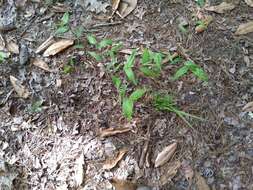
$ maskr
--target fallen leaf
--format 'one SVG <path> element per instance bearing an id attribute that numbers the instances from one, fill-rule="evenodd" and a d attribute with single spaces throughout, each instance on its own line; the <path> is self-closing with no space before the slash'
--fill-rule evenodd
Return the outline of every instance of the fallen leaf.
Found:
<path id="1" fill-rule="evenodd" d="M 7 43 L 6 47 L 8 51 L 15 54 L 19 54 L 19 47 L 16 43 L 9 41 L 11 42 Z"/>
<path id="2" fill-rule="evenodd" d="M 50 46 L 47 49 L 44 53 L 43 56 L 47 57 L 53 55 L 55 55 L 60 52 L 72 45 L 74 44 L 74 40 L 63 39 L 59 41 L 54 43 Z"/>
<path id="3" fill-rule="evenodd" d="M 166 147 L 162 150 L 163 151 L 159 153 L 155 161 L 155 167 L 158 167 L 164 164 L 168 161 L 169 161 L 173 154 L 174 154 L 177 147 L 177 142 L 175 142 L 170 145 Z"/>
<path id="4" fill-rule="evenodd" d="M 21 83 L 18 79 L 13 76 L 10 76 L 10 80 L 12 85 L 14 89 L 18 95 L 19 97 L 27 99 L 25 98 L 28 98 L 29 94 L 30 94 L 28 90 L 22 85 L 21 84 Z"/>
<path id="5" fill-rule="evenodd" d="M 253 0 L 244 0 L 246 4 L 250 6 L 251 7 L 253 7 Z"/>
<path id="6" fill-rule="evenodd" d="M 196 173 L 195 178 L 196 176 L 196 185 L 198 190 L 210 190 L 210 189 L 205 180 L 199 173 Z"/>
<path id="7" fill-rule="evenodd" d="M 132 129 L 128 127 L 123 127 L 121 128 L 109 128 L 105 129 L 100 132 L 100 137 L 104 138 L 105 137 L 111 136 L 124 133 L 128 132 Z"/>
<path id="8" fill-rule="evenodd" d="M 109 180 L 111 184 L 115 187 L 116 190 L 136 190 L 137 188 L 137 184 L 131 182 L 126 180 L 122 180 L 113 178 Z"/>
<path id="9" fill-rule="evenodd" d="M 222 2 L 222 3 L 216 6 L 212 6 L 204 8 L 208 11 L 210 11 L 218 13 L 225 13 L 225 12 L 233 10 L 235 7 L 236 6 L 232 3 Z"/>
<path id="10" fill-rule="evenodd" d="M 137 4 L 137 0 L 123 0 L 125 1 L 121 1 L 119 4 L 118 11 L 121 17 L 124 18 L 127 16 L 136 8 Z"/>
<path id="11" fill-rule="evenodd" d="M 32 63 L 34 65 L 48 72 L 52 72 L 47 63 L 41 59 L 37 58 L 35 58 Z"/>
<path id="12" fill-rule="evenodd" d="M 235 31 L 235 35 L 242 35 L 253 32 L 253 21 L 248 21 L 250 22 L 244 23 L 240 25 L 239 26 L 236 32 Z"/>
<path id="13" fill-rule="evenodd" d="M 43 51 L 47 48 L 52 44 L 55 42 L 54 37 L 52 36 L 50 36 L 47 40 L 40 45 L 36 50 L 35 53 L 39 53 Z"/>
<path id="14" fill-rule="evenodd" d="M 112 9 L 113 11 L 112 16 L 118 8 L 121 0 L 112 0 Z"/>
<path id="15" fill-rule="evenodd" d="M 117 153 L 116 157 L 111 159 L 107 160 L 103 166 L 103 169 L 108 170 L 109 170 L 115 167 L 122 158 L 123 158 L 127 151 L 127 149 L 123 149 L 121 150 Z"/>
<path id="16" fill-rule="evenodd" d="M 253 100 L 252 102 L 249 102 L 241 109 L 245 112 L 249 112 L 253 111 Z"/>
<path id="17" fill-rule="evenodd" d="M 161 178 L 161 185 L 164 185 L 171 181 L 175 176 L 177 174 L 179 167 L 180 169 L 181 163 L 180 161 L 176 161 L 169 163 L 169 164 L 166 170 L 167 170 L 166 174 L 162 175 Z"/>

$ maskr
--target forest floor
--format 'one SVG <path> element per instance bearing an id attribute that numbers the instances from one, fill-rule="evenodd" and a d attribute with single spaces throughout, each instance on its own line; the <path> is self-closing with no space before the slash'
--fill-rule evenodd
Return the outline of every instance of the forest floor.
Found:
<path id="1" fill-rule="evenodd" d="M 253 190 L 253 104 L 253 59 L 253 33 L 238 34 L 238 26 L 253 20 L 253 12 L 252 1 L 237 0 L 230 2 L 230 6 L 218 8 L 211 6 L 220 5 L 223 1 L 209 1 L 201 8 L 202 1 L 184 0 L 162 1 L 139 0 L 135 9 L 122 19 L 116 12 L 112 15 L 110 3 L 95 0 L 57 1 L 30 1 L 20 0 L 16 2 L 12 1 L 0 1 L 0 129 L 0 189 L 59 189 L 108 190 L 113 189 L 112 179 L 125 180 L 149 186 L 157 190 L 185 190 L 190 189 L 209 190 Z M 150 89 L 134 105 L 132 119 L 124 118 L 117 90 L 112 80 L 112 75 L 118 76 L 123 84 L 127 84 L 126 95 L 130 94 L 137 88 Z M 140 57 L 145 47 L 163 56 L 162 72 L 156 77 L 146 77 L 139 71 Z M 159 92 L 173 95 L 177 108 L 182 111 L 203 118 L 202 120 L 186 117 L 188 123 L 173 112 L 160 111 L 153 106 L 151 94 Z M 107 59 L 99 60 L 99 55 L 103 53 L 86 37 L 91 34 L 98 40 L 109 39 L 122 45 L 114 65 L 108 69 L 111 62 Z M 208 76 L 208 80 L 203 81 L 189 72 L 176 80 L 172 79 L 178 69 L 182 67 L 186 61 L 197 64 Z M 134 84 L 125 77 L 123 64 L 133 49 L 138 49 L 132 69 L 139 84 Z M 54 54 L 47 49 L 48 57 L 44 51 L 48 46 L 39 51 L 38 47 L 51 37 L 51 43 L 65 39 L 58 48 L 63 50 Z M 177 145 L 173 148 L 169 147 L 167 162 L 156 168 L 158 154 L 171 144 Z M 203 31 L 196 31 L 196 25 L 204 24 Z M 166 57 L 171 59 L 164 61 Z"/>

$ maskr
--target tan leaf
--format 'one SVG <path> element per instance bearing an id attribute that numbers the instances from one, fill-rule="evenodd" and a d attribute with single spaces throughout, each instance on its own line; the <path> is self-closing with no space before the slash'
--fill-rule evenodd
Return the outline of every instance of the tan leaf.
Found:
<path id="1" fill-rule="evenodd" d="M 74 40 L 62 39 L 64 40 L 61 40 L 52 44 L 52 45 L 48 47 L 46 51 L 44 52 L 43 56 L 47 57 L 48 56 L 55 55 L 60 52 L 72 45 L 74 44 Z"/>
<path id="2" fill-rule="evenodd" d="M 8 50 L 8 51 L 15 54 L 19 54 L 19 46 L 15 43 L 11 41 L 9 43 L 8 42 L 6 46 Z"/>
<path id="3" fill-rule="evenodd" d="M 52 72 L 47 63 L 41 59 L 37 58 L 35 58 L 32 63 L 34 65 L 48 72 Z"/>
<path id="4" fill-rule="evenodd" d="M 114 13 L 118 8 L 121 0 L 112 0 L 112 5 L 113 15 Z"/>
<path id="5" fill-rule="evenodd" d="M 240 25 L 239 26 L 236 32 L 234 33 L 237 35 L 242 35 L 253 32 L 253 21 L 248 21 L 250 22 L 244 23 Z"/>
<path id="6" fill-rule="evenodd" d="M 222 2 L 222 3 L 216 6 L 212 6 L 204 8 L 206 9 L 206 10 L 218 13 L 225 13 L 225 12 L 233 10 L 235 7 L 236 6 L 232 3 Z"/>
<path id="7" fill-rule="evenodd" d="M 14 89 L 18 95 L 19 97 L 27 99 L 30 94 L 28 90 L 22 85 L 21 84 L 21 83 L 18 79 L 13 76 L 10 76 L 10 80 L 12 85 Z"/>
<path id="8" fill-rule="evenodd" d="M 251 7 L 253 7 L 253 0 L 244 0 L 246 4 L 250 6 Z"/>
<path id="9" fill-rule="evenodd" d="M 36 50 L 35 53 L 39 53 L 43 51 L 47 48 L 52 44 L 55 42 L 54 37 L 52 36 L 50 36 L 47 40 L 40 45 Z"/>
<path id="10" fill-rule="evenodd" d="M 121 1 L 119 4 L 118 11 L 121 17 L 124 18 L 127 16 L 136 8 L 137 4 L 137 0 L 123 0 L 125 1 Z"/>
<path id="11" fill-rule="evenodd" d="M 174 178 L 177 173 L 179 168 L 180 168 L 181 164 L 181 162 L 179 161 L 175 161 L 168 164 L 168 165 L 166 174 L 161 176 L 161 180 L 160 180 L 162 185 L 164 185 L 171 181 Z"/>
<path id="12" fill-rule="evenodd" d="M 162 150 L 163 151 L 159 153 L 155 161 L 155 167 L 158 167 L 164 164 L 168 161 L 170 160 L 170 159 L 173 155 L 174 154 L 177 147 L 177 142 L 175 142 L 170 145 L 166 147 Z"/>
<path id="13" fill-rule="evenodd" d="M 100 132 L 100 137 L 104 138 L 105 137 L 111 136 L 124 133 L 128 132 L 132 129 L 128 127 L 123 127 L 121 128 L 109 128 L 105 129 Z"/>
<path id="14" fill-rule="evenodd" d="M 106 160 L 106 161 L 103 166 L 103 169 L 108 170 L 109 170 L 115 167 L 122 158 L 123 158 L 127 151 L 127 149 L 123 149 L 121 150 L 117 153 L 116 157 L 112 158 L 113 159 Z"/>
<path id="15" fill-rule="evenodd" d="M 253 100 L 252 102 L 249 102 L 241 109 L 246 112 L 250 112 L 253 111 Z"/>
<path id="16" fill-rule="evenodd" d="M 195 178 L 196 176 L 196 185 L 198 190 L 210 190 L 210 189 L 205 180 L 199 173 L 196 173 Z"/>
<path id="17" fill-rule="evenodd" d="M 116 190 L 136 190 L 137 188 L 137 184 L 134 183 L 130 181 L 124 180 L 113 178 L 109 180 L 111 184 L 115 187 Z"/>

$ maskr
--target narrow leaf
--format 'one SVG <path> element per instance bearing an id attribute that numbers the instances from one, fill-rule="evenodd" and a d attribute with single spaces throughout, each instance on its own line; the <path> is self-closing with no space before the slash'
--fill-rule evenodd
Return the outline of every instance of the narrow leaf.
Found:
<path id="1" fill-rule="evenodd" d="M 121 85 L 121 79 L 119 77 L 113 76 L 112 77 L 112 81 L 116 88 L 119 90 Z"/>
<path id="2" fill-rule="evenodd" d="M 137 49 L 133 50 L 130 56 L 129 55 L 125 64 L 126 67 L 133 67 L 134 65 L 134 64 L 136 53 L 137 51 L 135 50 Z"/>
<path id="3" fill-rule="evenodd" d="M 111 46 L 113 42 L 111 39 L 103 39 L 100 43 L 99 41 L 98 48 L 99 49 L 100 49 L 104 48 L 108 46 Z"/>
<path id="4" fill-rule="evenodd" d="M 67 12 L 65 13 L 64 13 L 63 17 L 61 19 L 62 23 L 61 21 L 61 25 L 65 25 L 69 23 L 69 13 Z"/>
<path id="5" fill-rule="evenodd" d="M 67 26 L 62 26 L 58 28 L 55 33 L 57 34 L 61 34 L 65 33 L 69 31 L 69 27 Z"/>
<path id="6" fill-rule="evenodd" d="M 147 62 L 148 64 L 151 60 L 149 50 L 145 48 L 142 54 L 141 64 L 142 63 L 144 66 Z"/>
<path id="7" fill-rule="evenodd" d="M 95 52 L 88 51 L 90 52 L 87 53 L 97 61 L 100 62 L 98 61 L 102 61 L 102 59 L 103 59 L 101 55 L 100 55 Z"/>
<path id="8" fill-rule="evenodd" d="M 134 102 L 135 102 L 142 97 L 143 97 L 146 92 L 146 89 L 139 89 L 135 90 L 130 96 L 129 99 L 133 101 Z"/>
<path id="9" fill-rule="evenodd" d="M 131 119 L 133 114 L 133 105 L 134 107 L 133 101 L 127 98 L 124 98 L 123 101 L 122 108 L 123 114 L 127 119 Z"/>
<path id="10" fill-rule="evenodd" d="M 87 34 L 87 39 L 89 43 L 89 44 L 94 45 L 98 44 L 97 43 L 97 41 L 94 35 L 90 34 L 88 36 Z"/>
<path id="11" fill-rule="evenodd" d="M 189 67 L 185 65 L 185 66 L 182 67 L 178 70 L 177 71 L 173 77 L 173 80 L 176 80 L 183 76 L 188 72 L 189 68 Z"/>
<path id="12" fill-rule="evenodd" d="M 135 75 L 131 67 L 124 67 L 125 74 L 126 74 L 128 79 L 134 84 L 137 85 L 137 82 L 135 78 Z"/>

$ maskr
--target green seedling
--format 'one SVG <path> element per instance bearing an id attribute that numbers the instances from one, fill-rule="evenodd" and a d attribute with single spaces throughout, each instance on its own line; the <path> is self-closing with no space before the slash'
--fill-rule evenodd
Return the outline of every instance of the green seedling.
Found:
<path id="1" fill-rule="evenodd" d="M 168 57 L 168 58 L 170 62 L 170 64 L 174 65 L 179 63 L 183 61 L 183 58 L 179 56 L 175 57 L 173 57 L 169 52 Z"/>
<path id="2" fill-rule="evenodd" d="M 183 34 L 187 33 L 188 29 L 187 31 L 187 26 L 186 26 L 182 24 L 178 24 L 178 29 L 179 27 L 180 32 L 185 33 Z"/>
<path id="3" fill-rule="evenodd" d="M 63 73 L 65 74 L 69 74 L 74 71 L 74 68 L 75 62 L 74 58 L 71 58 L 67 64 L 63 66 Z"/>
<path id="4" fill-rule="evenodd" d="M 205 0 L 195 0 L 197 4 L 199 7 L 203 7 L 205 4 Z"/>
<path id="5" fill-rule="evenodd" d="M 43 101 L 42 100 L 38 100 L 38 101 L 33 102 L 29 109 L 27 110 L 32 113 L 37 113 L 42 111 L 42 107 Z"/>
<path id="6" fill-rule="evenodd" d="M 61 19 L 60 23 L 57 25 L 57 29 L 55 33 L 58 35 L 60 35 L 65 33 L 69 31 L 70 30 L 69 23 L 69 17 L 70 17 L 68 12 L 66 12 Z"/>
<path id="7" fill-rule="evenodd" d="M 85 48 L 84 47 L 82 43 L 81 45 L 81 40 L 80 40 L 83 35 L 84 31 L 84 28 L 82 26 L 78 26 L 80 27 L 75 28 L 72 32 L 75 36 L 77 40 L 77 43 L 74 47 L 74 48 L 79 49 Z"/>
<path id="8" fill-rule="evenodd" d="M 183 76 L 184 76 L 190 71 L 198 78 L 201 80 L 206 81 L 208 80 L 208 76 L 203 69 L 191 61 L 186 61 L 183 66 L 179 69 L 177 71 L 173 77 L 173 80 L 176 80 L 182 77 Z"/>
<path id="9" fill-rule="evenodd" d="M 122 109 L 123 115 L 129 120 L 131 120 L 133 114 L 134 104 L 142 97 L 143 97 L 146 92 L 146 90 L 144 89 L 136 89 L 129 97 L 125 97 L 123 98 Z"/>
<path id="10" fill-rule="evenodd" d="M 142 54 L 140 70 L 144 75 L 148 77 L 152 77 L 152 78 L 160 76 L 162 67 L 162 54 L 160 53 L 155 53 L 150 50 L 146 49 L 145 48 Z"/>
<path id="11" fill-rule="evenodd" d="M 113 72 L 117 72 L 119 69 L 121 65 L 122 64 L 118 64 L 117 54 L 122 47 L 123 46 L 122 43 L 114 43 L 116 44 L 112 44 L 111 50 L 110 48 L 109 50 L 105 52 L 105 56 L 109 56 L 110 57 L 110 61 L 108 65 L 107 63 L 107 69 L 108 71 L 113 70 Z"/>
<path id="12" fill-rule="evenodd" d="M 155 94 L 153 97 L 153 103 L 156 109 L 160 110 L 161 111 L 165 111 L 172 112 L 179 116 L 188 126 L 192 128 L 192 125 L 187 121 L 186 117 L 189 117 L 200 120 L 204 120 L 202 118 L 198 117 L 180 110 L 180 109 L 177 108 L 175 101 L 174 101 L 172 96 L 165 94 Z"/>
<path id="13" fill-rule="evenodd" d="M 4 62 L 7 57 L 8 57 L 7 54 L 1 51 L 0 52 L 0 63 Z"/>
<path id="14" fill-rule="evenodd" d="M 135 61 L 135 57 L 137 52 L 136 49 L 132 51 L 131 56 L 130 54 L 127 58 L 127 60 L 124 64 L 124 65 L 123 69 L 129 81 L 130 81 L 135 85 L 137 85 L 137 81 L 135 77 L 135 75 L 132 68 L 134 67 Z"/>

